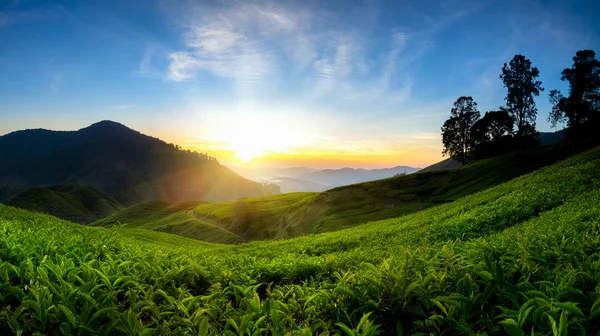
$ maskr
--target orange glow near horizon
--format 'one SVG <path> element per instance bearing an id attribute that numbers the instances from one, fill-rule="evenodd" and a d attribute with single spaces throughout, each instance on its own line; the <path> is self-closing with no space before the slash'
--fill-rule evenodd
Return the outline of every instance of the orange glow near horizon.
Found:
<path id="1" fill-rule="evenodd" d="M 402 165 L 422 168 L 444 159 L 441 154 L 441 148 L 436 148 L 432 146 L 415 147 L 405 151 L 397 150 L 380 151 L 371 153 L 365 152 L 357 152 L 340 148 L 339 150 L 329 149 L 325 150 L 317 148 L 295 148 L 291 150 L 281 152 L 266 150 L 259 151 L 251 147 L 240 147 L 224 145 L 208 146 L 204 144 L 183 144 L 184 148 L 206 153 L 214 157 L 223 164 L 231 166 L 266 167 L 308 167 L 322 169 L 335 169 L 347 167 L 372 169 L 393 167 Z"/>

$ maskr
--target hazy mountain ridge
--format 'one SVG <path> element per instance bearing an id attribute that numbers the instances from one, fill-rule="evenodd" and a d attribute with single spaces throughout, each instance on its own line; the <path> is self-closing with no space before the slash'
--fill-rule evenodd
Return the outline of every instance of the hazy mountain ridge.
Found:
<path id="1" fill-rule="evenodd" d="M 110 121 L 103 121 L 77 131 L 54 131 L 39 129 L 16 131 L 0 137 L 0 194 L 4 200 L 18 192 L 34 186 L 73 183 L 90 185 L 114 197 L 123 204 L 127 205 L 146 200 L 162 199 L 172 201 L 199 199 L 222 201 L 236 199 L 242 197 L 259 196 L 278 192 L 272 188 L 267 188 L 259 183 L 245 179 L 219 163 L 212 158 L 204 154 L 181 150 L 176 146 L 138 132 L 118 123 Z"/>
<path id="2" fill-rule="evenodd" d="M 397 166 L 390 168 L 375 169 L 353 168 L 327 169 L 318 169 L 306 167 L 278 168 L 256 168 L 234 167 L 236 171 L 248 178 L 256 181 L 272 183 L 280 186 L 282 192 L 318 192 L 341 186 L 388 178 L 401 174 L 410 174 L 418 171 L 421 169 L 407 166 Z"/>

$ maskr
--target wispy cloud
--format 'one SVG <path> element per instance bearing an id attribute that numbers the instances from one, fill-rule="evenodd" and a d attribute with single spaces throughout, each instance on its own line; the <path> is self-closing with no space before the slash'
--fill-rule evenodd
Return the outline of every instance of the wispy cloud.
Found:
<path id="1" fill-rule="evenodd" d="M 410 98 L 413 84 L 412 73 L 420 56 L 431 48 L 432 44 L 427 32 L 407 32 L 400 28 L 393 28 L 376 38 L 367 30 L 358 29 L 348 20 L 324 9 L 305 5 L 259 1 L 254 3 L 243 2 L 224 2 L 217 7 L 205 6 L 187 6 L 182 21 L 184 47 L 168 54 L 169 62 L 166 78 L 175 81 L 183 81 L 205 76 L 215 76 L 233 81 L 237 87 L 258 86 L 284 82 L 309 99 L 315 100 L 335 97 L 348 102 L 364 99 L 384 99 L 396 104 Z"/>

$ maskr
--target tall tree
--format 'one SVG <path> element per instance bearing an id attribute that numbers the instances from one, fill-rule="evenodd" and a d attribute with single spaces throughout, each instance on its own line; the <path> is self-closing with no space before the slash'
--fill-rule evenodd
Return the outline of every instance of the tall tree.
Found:
<path id="1" fill-rule="evenodd" d="M 477 109 L 477 105 L 471 97 L 461 96 L 454 104 L 454 106 L 451 110 L 451 117 L 446 121 L 442 127 L 442 139 L 444 147 L 443 154 L 448 155 L 456 160 L 460 161 L 464 164 L 466 164 L 468 152 L 472 149 L 473 143 L 471 135 L 471 129 L 480 117 L 480 113 Z"/>
<path id="2" fill-rule="evenodd" d="M 594 124 L 598 122 L 600 111 L 600 63 L 595 57 L 595 52 L 591 50 L 583 50 L 577 52 L 573 59 L 573 64 L 571 68 L 564 69 L 561 74 L 561 80 L 569 82 L 569 96 L 565 98 L 559 90 L 552 90 L 550 94 L 550 100 L 553 105 L 552 113 L 550 113 L 549 120 L 554 127 L 558 123 L 566 121 L 569 131 L 570 136 L 577 136 L 588 133 L 584 131 L 586 125 Z"/>
<path id="3" fill-rule="evenodd" d="M 504 137 L 512 134 L 513 132 L 514 123 L 513 119 L 506 110 L 501 110 L 499 111 L 490 111 L 485 113 L 484 117 L 477 121 L 472 128 L 472 136 L 473 140 L 476 144 L 490 142 L 498 141 Z"/>
<path id="4" fill-rule="evenodd" d="M 514 149 L 513 132 L 514 122 L 509 113 L 501 108 L 501 111 L 492 111 L 488 112 L 479 120 L 475 123 L 471 131 L 472 132 L 473 150 L 475 157 L 480 158 L 489 157 L 509 152 Z"/>
<path id="5" fill-rule="evenodd" d="M 509 64 L 505 63 L 500 76 L 503 82 L 504 86 L 508 91 L 505 99 L 506 103 L 506 109 L 513 119 L 517 128 L 517 136 L 521 137 L 532 136 L 535 132 L 535 126 L 537 110 L 533 96 L 539 96 L 540 91 L 543 91 L 542 82 L 537 79 L 539 75 L 539 71 L 536 67 L 532 67 L 531 61 L 522 55 L 518 54 L 513 57 Z"/>

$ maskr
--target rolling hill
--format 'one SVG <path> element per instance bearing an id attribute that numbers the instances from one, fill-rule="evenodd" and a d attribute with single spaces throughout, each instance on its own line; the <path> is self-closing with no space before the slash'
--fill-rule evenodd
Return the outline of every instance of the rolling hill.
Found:
<path id="1" fill-rule="evenodd" d="M 276 188 L 270 187 L 245 179 L 206 155 L 182 150 L 176 146 L 142 134 L 118 123 L 107 121 L 103 121 L 77 131 L 54 131 L 39 129 L 17 131 L 0 137 L 0 195 L 3 202 L 18 192 L 32 187 L 68 183 L 90 185 L 113 197 L 126 206 L 146 200 L 156 200 L 177 201 L 199 199 L 217 201 L 233 200 L 242 197 L 256 196 L 278 193 Z"/>
<path id="2" fill-rule="evenodd" d="M 314 233 L 338 230 L 367 222 L 409 214 L 442 203 L 451 202 L 465 196 L 494 186 L 553 163 L 572 155 L 573 151 L 562 148 L 551 149 L 538 148 L 527 151 L 514 153 L 474 162 L 461 168 L 418 173 L 335 188 L 321 193 L 292 193 L 245 199 L 227 202 L 203 204 L 194 209 L 196 217 L 216 224 L 249 240 L 262 239 L 284 239 Z"/>
<path id="3" fill-rule="evenodd" d="M 112 215 L 94 222 L 90 225 L 105 227 L 119 225 L 129 228 L 144 229 L 170 233 L 189 238 L 210 242 L 228 244 L 235 244 L 245 241 L 242 238 L 208 221 L 199 219 L 193 216 L 193 209 L 197 206 L 205 202 L 197 201 L 191 201 L 170 203 L 163 201 L 149 201 L 139 203 Z"/>
<path id="4" fill-rule="evenodd" d="M 94 188 L 89 186 L 71 185 L 57 185 L 49 187 L 36 187 L 25 190 L 14 197 L 7 203 L 9 205 L 29 210 L 48 214 L 77 223 L 86 224 L 115 213 L 123 209 L 123 206 L 113 198 Z"/>
<path id="5" fill-rule="evenodd" d="M 0 276 L 4 282 L 0 289 L 3 304 L 0 331 L 4 334 L 70 334 L 75 333 L 156 335 L 163 334 L 220 335 L 224 334 L 365 335 L 463 334 L 512 335 L 544 335 L 597 334 L 600 330 L 600 305 L 598 261 L 600 246 L 600 147 L 498 185 L 415 213 L 341 230 L 285 240 L 255 242 L 237 245 L 212 244 L 158 232 L 123 227 L 112 229 L 81 226 L 49 216 L 0 205 Z"/>

